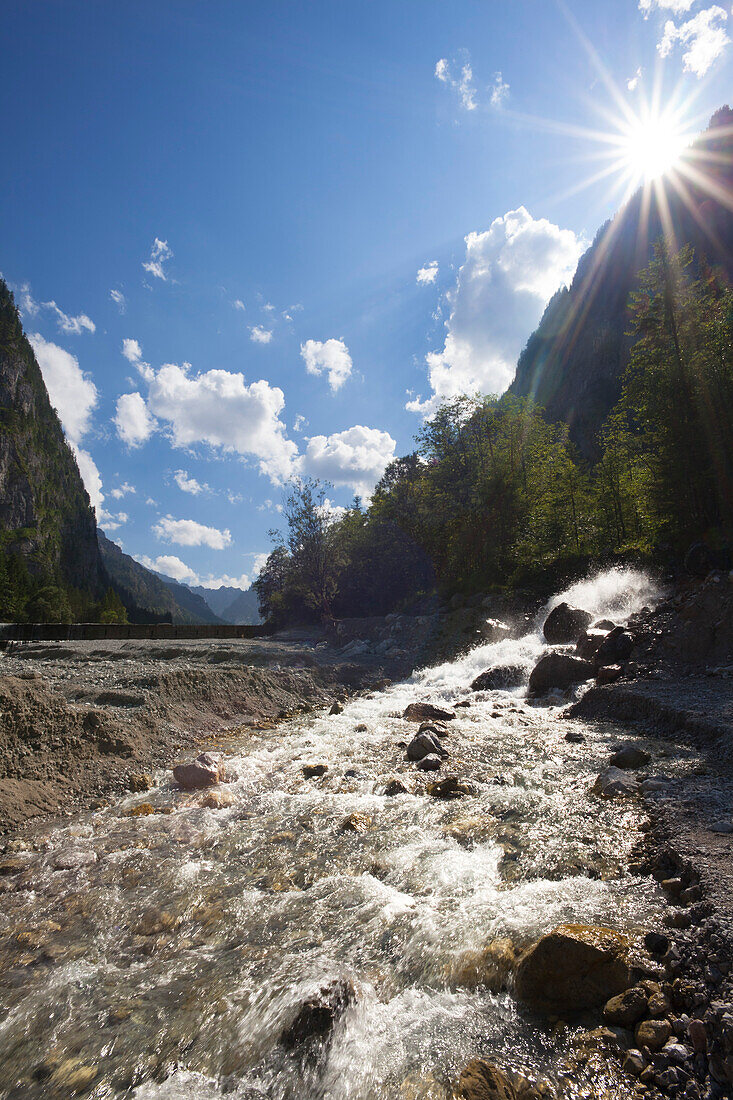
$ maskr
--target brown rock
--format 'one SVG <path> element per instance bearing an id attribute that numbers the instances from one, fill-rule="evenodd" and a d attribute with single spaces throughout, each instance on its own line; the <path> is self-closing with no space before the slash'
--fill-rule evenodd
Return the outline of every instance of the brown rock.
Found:
<path id="1" fill-rule="evenodd" d="M 135 793 L 140 793 L 150 790 L 153 786 L 153 781 L 152 776 L 146 773 L 132 773 L 128 778 L 128 790 Z"/>
<path id="2" fill-rule="evenodd" d="M 402 780 L 393 777 L 386 785 L 384 792 L 386 796 L 394 796 L 405 793 L 410 793 L 409 789 Z"/>
<path id="3" fill-rule="evenodd" d="M 180 922 L 180 918 L 169 912 L 151 907 L 144 912 L 140 920 L 134 928 L 135 933 L 144 936 L 156 935 L 173 930 Z"/>
<path id="4" fill-rule="evenodd" d="M 65 1095 L 74 1095 L 89 1088 L 97 1075 L 97 1067 L 86 1065 L 78 1058 L 70 1058 L 61 1062 L 51 1075 L 50 1083 L 58 1089 L 63 1089 Z"/>
<path id="5" fill-rule="evenodd" d="M 663 1017 L 669 1013 L 671 1007 L 668 998 L 660 991 L 653 993 L 649 999 L 648 1008 L 648 1015 L 655 1018 Z"/>
<path id="6" fill-rule="evenodd" d="M 481 951 L 467 953 L 461 956 L 453 973 L 453 980 L 457 985 L 472 988 L 484 987 L 495 993 L 505 990 L 516 961 L 516 951 L 512 940 L 503 936 L 495 939 Z"/>
<path id="7" fill-rule="evenodd" d="M 317 778 L 322 776 L 328 772 L 328 766 L 324 764 L 316 764 L 314 765 L 305 765 L 302 769 L 302 773 L 306 779 Z"/>
<path id="8" fill-rule="evenodd" d="M 173 777 L 180 787 L 187 790 L 200 789 L 218 784 L 222 777 L 224 769 L 220 759 L 217 755 L 206 752 L 201 754 L 191 763 L 177 765 L 173 769 Z"/>
<path id="9" fill-rule="evenodd" d="M 620 679 L 623 674 L 623 671 L 620 665 L 614 664 L 600 667 L 596 674 L 596 683 L 600 685 L 613 683 Z"/>
<path id="10" fill-rule="evenodd" d="M 646 1015 L 647 1009 L 647 995 L 643 988 L 635 986 L 612 998 L 606 1004 L 604 1010 L 604 1019 L 608 1022 L 623 1027 L 631 1027 Z"/>
<path id="11" fill-rule="evenodd" d="M 200 800 L 199 805 L 205 808 L 214 809 L 221 809 L 235 804 L 235 799 L 231 791 L 213 790 L 206 793 Z"/>
<path id="12" fill-rule="evenodd" d="M 429 796 L 445 800 L 450 800 L 474 793 L 473 789 L 468 785 L 460 781 L 456 775 L 450 775 L 442 779 L 429 785 L 427 789 Z"/>
<path id="13" fill-rule="evenodd" d="M 455 713 L 430 703 L 420 702 L 409 704 L 403 713 L 402 717 L 407 720 L 416 722 L 431 721 L 435 721 L 442 722 L 452 720 L 456 718 Z"/>
<path id="14" fill-rule="evenodd" d="M 708 1045 L 707 1032 L 704 1022 L 699 1019 L 691 1019 L 688 1028 L 688 1032 L 692 1046 L 696 1053 L 706 1053 Z"/>
<path id="15" fill-rule="evenodd" d="M 372 819 L 369 815 L 361 813 L 352 813 L 341 822 L 339 829 L 342 832 L 365 832 L 371 827 Z"/>
<path id="16" fill-rule="evenodd" d="M 132 817 L 137 817 L 148 816 L 156 813 L 156 811 L 150 802 L 143 802 L 132 807 L 125 812 L 125 816 Z"/>
<path id="17" fill-rule="evenodd" d="M 494 1064 L 480 1059 L 475 1059 L 466 1066 L 460 1076 L 456 1091 L 456 1097 L 460 1100 L 517 1100 L 517 1093 L 507 1074 Z"/>
<path id="18" fill-rule="evenodd" d="M 555 688 L 564 689 L 568 688 L 574 684 L 591 679 L 595 673 L 594 665 L 589 662 L 566 654 L 551 652 L 541 657 L 530 674 L 529 683 L 529 693 L 533 695 L 541 695 Z"/>
<path id="19" fill-rule="evenodd" d="M 559 1016 L 598 1006 L 628 988 L 631 978 L 628 960 L 628 942 L 624 936 L 608 928 L 575 924 L 563 924 L 544 936 L 523 955 L 518 964 L 515 979 L 515 991 L 518 999 L 537 1011 Z"/>
<path id="20" fill-rule="evenodd" d="M 667 1020 L 645 1020 L 638 1024 L 635 1034 L 636 1042 L 639 1047 L 646 1047 L 652 1051 L 658 1051 L 663 1047 L 672 1034 L 671 1026 Z"/>
<path id="21" fill-rule="evenodd" d="M 550 644 L 560 644 L 575 643 L 579 637 L 588 627 L 592 620 L 592 616 L 587 612 L 581 609 L 575 608 L 564 602 L 552 609 L 544 623 L 543 632 L 546 639 Z"/>

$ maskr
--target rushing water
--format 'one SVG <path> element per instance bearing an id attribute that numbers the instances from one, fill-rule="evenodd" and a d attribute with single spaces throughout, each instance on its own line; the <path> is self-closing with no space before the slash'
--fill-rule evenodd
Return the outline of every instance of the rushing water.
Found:
<path id="1" fill-rule="evenodd" d="M 359 1100 L 444 1095 L 440 1090 L 472 1056 L 495 1055 L 505 1063 L 536 1068 L 557 1060 L 556 1039 L 519 1009 L 509 993 L 491 993 L 460 976 L 467 957 L 501 935 L 521 946 L 565 919 L 626 928 L 658 919 L 659 901 L 652 885 L 625 872 L 625 860 L 638 831 L 638 807 L 600 802 L 588 793 L 610 735 L 586 728 L 586 745 L 565 742 L 568 725 L 553 707 L 529 705 L 522 689 L 471 694 L 467 689 L 475 674 L 498 662 L 532 666 L 544 646 L 536 627 L 523 638 L 480 647 L 464 658 L 423 672 L 383 692 L 353 699 L 340 715 L 298 718 L 250 735 L 228 760 L 239 779 L 227 787 L 233 803 L 220 809 L 202 807 L 201 796 L 175 790 L 166 773 L 155 790 L 38 830 L 17 857 L 27 865 L 22 874 L 6 878 L 0 918 L 0 1097 L 71 1096 L 69 1081 L 97 1099 L 131 1094 L 139 1100 L 238 1098 Z M 444 743 L 451 754 L 440 774 L 454 773 L 472 784 L 476 794 L 447 802 L 427 796 L 428 777 L 405 761 L 404 744 L 417 729 L 398 716 L 415 699 L 451 705 L 468 698 Z M 337 976 L 351 980 L 358 992 L 319 1060 L 308 1060 L 278 1041 L 304 999 Z M 564 594 L 597 614 L 623 618 L 652 597 L 651 586 L 641 575 L 614 571 Z M 410 792 L 387 797 L 384 787 L 398 775 Z M 329 768 L 320 778 L 305 779 L 302 768 L 318 762 Z M 130 810 L 147 801 L 158 813 L 130 817 Z"/>

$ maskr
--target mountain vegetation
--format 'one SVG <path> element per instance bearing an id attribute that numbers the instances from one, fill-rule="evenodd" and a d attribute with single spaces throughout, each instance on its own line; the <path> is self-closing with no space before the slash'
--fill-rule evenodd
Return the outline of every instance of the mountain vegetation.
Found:
<path id="1" fill-rule="evenodd" d="M 671 250 L 688 243 L 700 261 L 704 260 L 730 281 L 733 277 L 733 223 L 729 197 L 733 192 L 733 110 L 726 106 L 715 113 L 707 129 L 685 155 L 691 169 L 679 185 L 645 187 L 637 191 L 610 222 L 600 229 L 590 249 L 582 256 L 570 288 L 561 288 L 551 300 L 536 332 L 532 335 L 520 357 L 511 392 L 532 400 L 544 408 L 548 419 L 568 424 L 570 437 L 586 460 L 598 460 L 600 427 L 620 397 L 622 383 L 633 345 L 631 299 L 640 272 L 652 259 L 655 243 L 667 233 Z"/>
<path id="2" fill-rule="evenodd" d="M 597 439 L 598 461 L 587 462 L 571 440 L 569 424 L 551 422 L 537 402 L 509 393 L 501 397 L 459 398 L 443 405 L 417 436 L 417 451 L 388 467 L 365 511 L 358 502 L 339 520 L 326 507 L 326 487 L 313 482 L 295 482 L 284 511 L 287 526 L 255 584 L 263 615 L 276 622 L 390 612 L 436 587 L 444 593 L 482 591 L 493 586 L 527 585 L 603 558 L 642 555 L 669 563 L 679 559 L 694 541 L 704 539 L 711 557 L 728 564 L 733 533 L 733 292 L 723 273 L 708 266 L 688 247 L 674 254 L 661 239 L 628 302 L 630 357 L 618 400 L 602 424 Z"/>
<path id="3" fill-rule="evenodd" d="M 95 517 L 74 456 L 64 436 L 59 418 L 52 406 L 34 352 L 23 330 L 13 296 L 5 282 L 0 278 L 0 619 L 65 621 L 91 614 L 107 587 L 96 535 Z"/>

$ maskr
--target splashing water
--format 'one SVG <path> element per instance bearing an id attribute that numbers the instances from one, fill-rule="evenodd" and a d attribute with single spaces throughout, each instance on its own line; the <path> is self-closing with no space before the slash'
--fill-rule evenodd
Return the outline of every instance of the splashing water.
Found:
<path id="1" fill-rule="evenodd" d="M 155 791 L 37 829 L 19 856 L 24 871 L 6 884 L 0 921 L 0 1094 L 35 1099 L 64 1094 L 63 1081 L 86 1070 L 91 1097 L 135 1096 L 139 1100 L 214 1100 L 222 1096 L 263 1100 L 388 1100 L 393 1097 L 444 1096 L 463 1065 L 478 1054 L 537 1071 L 561 1061 L 564 1043 L 536 1027 L 507 990 L 495 992 L 475 980 L 477 954 L 496 937 L 510 937 L 518 950 L 565 919 L 627 928 L 660 919 L 660 902 L 653 884 L 630 876 L 624 867 L 641 819 L 636 805 L 599 803 L 589 792 L 611 735 L 585 726 L 586 745 L 569 745 L 556 710 L 529 708 L 518 690 L 467 694 L 475 674 L 496 663 L 531 667 L 545 644 L 536 628 L 522 638 L 500 640 L 380 692 L 355 698 L 340 714 L 294 719 L 273 730 L 253 731 L 228 764 L 238 775 L 229 807 L 207 808 L 200 797 L 176 790 L 162 773 Z M 451 756 L 444 768 L 469 782 L 475 794 L 448 803 L 429 796 L 427 777 L 405 761 L 404 744 L 417 729 L 400 716 L 410 701 L 428 700 L 450 703 L 466 700 L 443 741 Z M 335 977 L 353 982 L 357 995 L 315 1061 L 279 1042 L 305 999 Z M 556 596 L 586 606 L 595 616 L 629 614 L 653 597 L 653 587 L 639 572 L 612 570 Z M 58 869 L 58 854 L 71 850 L 86 854 L 75 870 Z M 302 767 L 317 762 L 328 768 L 320 778 L 305 779 Z M 388 797 L 387 784 L 398 777 L 407 792 Z M 141 801 L 149 801 L 156 813 L 128 816 Z"/>

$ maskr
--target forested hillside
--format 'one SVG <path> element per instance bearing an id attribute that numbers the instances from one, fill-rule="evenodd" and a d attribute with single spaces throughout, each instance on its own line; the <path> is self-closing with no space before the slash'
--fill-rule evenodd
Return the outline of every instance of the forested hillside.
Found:
<path id="1" fill-rule="evenodd" d="M 6 283 L 0 278 L 0 620 L 21 618 L 63 621 L 86 614 L 105 591 L 105 577 L 97 542 L 95 517 L 74 456 L 67 443 L 58 416 L 51 405 L 38 363 L 22 327 L 13 297 Z"/>
<path id="2" fill-rule="evenodd" d="M 707 130 L 684 156 L 690 173 L 681 172 L 678 182 L 641 188 L 608 224 L 604 225 L 581 260 L 570 288 L 563 288 L 552 298 L 539 325 L 520 357 L 511 393 L 534 400 L 545 409 L 548 419 L 568 424 L 571 438 L 585 458 L 598 459 L 598 433 L 605 418 L 620 397 L 623 374 L 628 364 L 632 342 L 629 303 L 640 272 L 652 258 L 655 242 L 666 233 L 671 251 L 687 243 L 693 248 L 698 262 L 718 268 L 726 279 L 733 277 L 733 221 L 729 199 L 733 191 L 733 110 L 724 106 L 713 117 Z"/>
<path id="3" fill-rule="evenodd" d="M 326 486 L 301 482 L 294 486 L 284 511 L 288 530 L 255 583 L 263 613 L 277 623 L 309 618 L 386 613 L 437 587 L 442 593 L 484 591 L 490 587 L 552 583 L 556 576 L 614 556 L 643 556 L 670 567 L 682 561 L 691 544 L 703 539 L 702 559 L 729 568 L 733 521 L 733 292 L 722 274 L 711 269 L 688 247 L 674 254 L 660 241 L 627 306 L 633 346 L 619 397 L 597 436 L 598 462 L 584 462 L 570 438 L 569 425 L 550 421 L 536 402 L 510 393 L 500 398 L 459 398 L 441 407 L 418 435 L 415 453 L 390 464 L 365 511 L 357 504 L 338 521 L 328 512 Z"/>

